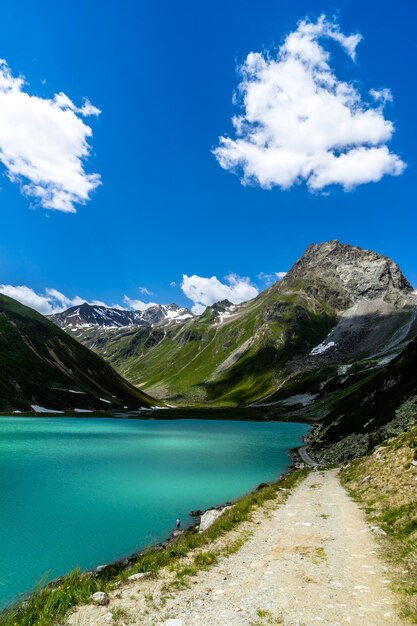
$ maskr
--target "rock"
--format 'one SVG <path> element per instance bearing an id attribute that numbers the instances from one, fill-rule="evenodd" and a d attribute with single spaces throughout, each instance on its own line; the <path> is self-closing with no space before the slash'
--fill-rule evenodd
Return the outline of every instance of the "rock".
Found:
<path id="1" fill-rule="evenodd" d="M 98 621 L 101 623 L 109 623 L 113 622 L 113 617 L 112 613 L 108 612 L 101 616 Z"/>
<path id="2" fill-rule="evenodd" d="M 130 575 L 128 578 L 128 580 L 135 581 L 139 580 L 145 577 L 147 575 L 144 573 L 135 573 L 137 574 Z"/>
<path id="3" fill-rule="evenodd" d="M 175 537 L 178 537 L 184 534 L 185 532 L 185 530 L 183 529 L 175 529 L 172 531 L 172 535 L 175 539 Z"/>
<path id="4" fill-rule="evenodd" d="M 231 508 L 229 505 L 221 509 L 211 509 L 205 512 L 201 517 L 199 531 L 201 533 L 205 531 L 227 510 Z"/>
<path id="5" fill-rule="evenodd" d="M 367 476 L 363 478 L 360 482 L 360 484 L 363 484 L 369 481 L 371 477 L 372 476 L 368 475 Z"/>
<path id="6" fill-rule="evenodd" d="M 374 525 L 372 525 L 371 527 L 370 525 L 370 529 L 374 534 L 383 536 L 386 535 L 386 532 L 378 526 Z"/>
<path id="7" fill-rule="evenodd" d="M 203 511 L 198 509 L 190 512 L 190 516 L 195 517 L 199 517 L 203 515 Z"/>
<path id="8" fill-rule="evenodd" d="M 98 567 L 97 565 L 96 572 L 99 573 L 105 570 L 107 566 L 108 565 L 99 565 Z"/>
<path id="9" fill-rule="evenodd" d="M 181 619 L 171 619 L 173 618 L 166 620 L 164 623 L 165 626 L 183 626 L 183 623 Z"/>
<path id="10" fill-rule="evenodd" d="M 101 606 L 107 605 L 110 601 L 109 597 L 105 592 L 101 592 L 99 591 L 91 595 L 91 599 L 97 604 Z"/>

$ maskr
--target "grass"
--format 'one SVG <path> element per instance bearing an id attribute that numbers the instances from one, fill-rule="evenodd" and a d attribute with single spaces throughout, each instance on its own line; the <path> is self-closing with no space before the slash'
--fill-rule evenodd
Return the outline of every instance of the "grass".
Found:
<path id="1" fill-rule="evenodd" d="M 399 593 L 403 615 L 413 623 L 417 622 L 417 466 L 413 465 L 417 449 L 417 428 L 385 442 L 366 457 L 356 460 L 341 472 L 342 481 L 353 497 L 364 509 L 369 523 L 380 528 L 386 534 L 378 537 L 382 549 L 392 568 L 393 587 Z"/>
<path id="2" fill-rule="evenodd" d="M 111 609 L 111 613 L 113 618 L 113 623 L 118 624 L 122 622 L 126 622 L 130 617 L 129 613 L 127 611 L 120 607 L 116 607 L 115 609 Z"/>
<path id="3" fill-rule="evenodd" d="M 315 548 L 313 557 L 312 562 L 317 565 L 324 561 L 326 561 L 328 558 L 324 548 L 322 547 L 319 547 Z"/>
<path id="4" fill-rule="evenodd" d="M 251 535 L 253 533 L 245 532 L 240 534 L 240 535 L 235 541 L 231 541 L 221 552 L 221 556 L 228 556 L 233 554 L 239 551 L 242 546 L 244 545 Z"/>
<path id="5" fill-rule="evenodd" d="M 330 515 L 329 514 L 321 513 L 322 514 L 317 515 L 321 518 L 325 520 L 329 519 L 330 517 Z"/>
<path id="6" fill-rule="evenodd" d="M 200 534 L 194 528 L 173 541 L 164 549 L 149 549 L 128 569 L 108 573 L 104 571 L 101 576 L 76 570 L 65 577 L 35 592 L 26 599 L 0 614 L 0 626 L 56 626 L 75 606 L 88 603 L 91 595 L 96 591 L 110 591 L 133 574 L 142 572 L 156 575 L 161 568 L 168 566 L 177 572 L 176 578 L 178 587 L 187 585 L 187 577 L 196 575 L 199 569 L 204 569 L 215 563 L 218 555 L 210 548 L 213 542 L 249 519 L 255 509 L 276 498 L 282 503 L 286 500 L 292 489 L 302 481 L 309 470 L 296 470 L 275 483 L 253 492 L 241 498 L 229 509 L 223 513 L 205 533 Z M 239 541 L 244 542 L 247 538 L 246 534 L 231 544 L 231 550 L 236 551 L 239 547 Z M 190 564 L 185 566 L 180 561 L 189 555 L 198 550 Z"/>
<path id="7" fill-rule="evenodd" d="M 70 609 L 77 604 L 87 603 L 92 593 L 104 590 L 105 586 L 101 584 L 95 577 L 82 574 L 79 570 L 75 570 L 67 576 L 53 584 L 37 591 L 19 605 L 0 615 L 0 624 L 7 626 L 50 626 L 63 619 Z"/>
<path id="8" fill-rule="evenodd" d="M 251 623 L 251 626 L 285 626 L 283 621 L 282 616 L 275 616 L 268 610 L 259 608 L 256 613 L 259 620 Z"/>
<path id="9" fill-rule="evenodd" d="M 206 569 L 217 561 L 217 557 L 215 553 L 211 551 L 205 551 L 198 553 L 194 559 L 195 566 L 199 569 Z"/>

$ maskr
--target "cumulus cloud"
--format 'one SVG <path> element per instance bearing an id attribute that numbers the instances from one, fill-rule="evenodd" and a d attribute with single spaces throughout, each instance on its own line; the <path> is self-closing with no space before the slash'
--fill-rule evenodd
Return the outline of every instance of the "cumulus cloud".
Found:
<path id="1" fill-rule="evenodd" d="M 245 277 L 241 277 L 235 274 L 230 274 L 225 277 L 225 282 L 219 281 L 215 275 L 210 278 L 195 275 L 189 276 L 184 274 L 181 286 L 183 293 L 194 303 L 191 310 L 197 315 L 202 313 L 206 307 L 216 302 L 226 299 L 236 304 L 253 298 L 259 293 L 257 288 L 252 284 L 249 278 Z"/>
<path id="2" fill-rule="evenodd" d="M 145 295 L 151 296 L 152 294 L 153 296 L 153 292 L 149 290 L 145 287 L 139 287 L 139 292 Z"/>
<path id="3" fill-rule="evenodd" d="M 138 299 L 133 299 L 129 297 L 126 295 L 124 295 L 123 300 L 124 303 L 128 305 L 129 308 L 134 310 L 143 311 L 149 308 L 157 305 L 158 304 L 154 302 L 150 302 L 146 303 Z"/>
<path id="4" fill-rule="evenodd" d="M 111 305 L 97 299 L 89 300 L 78 295 L 73 298 L 68 297 L 57 289 L 51 288 L 46 288 L 44 293 L 39 293 L 30 287 L 23 285 L 16 286 L 8 284 L 0 284 L 0 293 L 6 295 L 39 312 L 46 315 L 62 312 L 68 308 L 86 303 L 95 306 L 99 306 L 124 310 L 129 309 L 142 311 L 158 304 L 154 302 L 146 303 L 136 299 L 132 299 L 125 295 L 122 301 L 127 305 L 113 304 Z"/>
<path id="5" fill-rule="evenodd" d="M 72 306 L 80 305 L 86 302 L 92 305 L 103 306 L 110 306 L 99 300 L 93 300 L 88 302 L 86 299 L 76 296 L 73 298 L 69 298 L 59 291 L 52 288 L 47 288 L 43 294 L 35 292 L 32 288 L 23 285 L 17 286 L 6 284 L 0 284 L 0 293 L 4 294 L 41 313 L 46 315 L 60 312 Z"/>
<path id="6" fill-rule="evenodd" d="M 25 82 L 23 78 L 14 76 L 5 60 L 0 59 L 0 161 L 6 169 L 7 175 L 11 181 L 19 184 L 23 194 L 34 199 L 44 208 L 75 213 L 75 204 L 84 204 L 89 200 L 92 192 L 100 183 L 100 177 L 98 173 L 88 174 L 84 168 L 85 161 L 91 151 L 88 141 L 92 135 L 92 128 L 83 122 L 82 117 L 99 115 L 100 111 L 87 100 L 78 108 L 65 93 L 59 93 L 50 99 L 30 95 L 25 89 Z"/>
<path id="7" fill-rule="evenodd" d="M 280 272 L 275 272 L 275 274 L 277 278 L 277 280 L 281 280 L 286 276 L 287 272 L 285 271 L 278 271 Z"/>
<path id="8" fill-rule="evenodd" d="M 241 78 L 236 98 L 242 106 L 242 113 L 232 118 L 236 138 L 222 136 L 214 153 L 222 168 L 239 173 L 243 184 L 256 184 L 265 189 L 277 186 L 286 189 L 305 180 L 310 191 L 321 190 L 330 185 L 340 185 L 347 191 L 360 184 L 379 181 L 385 174 L 398 175 L 404 171 L 405 163 L 385 145 L 394 133 L 394 124 L 384 117 L 383 105 L 393 97 L 387 88 L 371 90 L 372 103 L 365 100 L 356 86 L 338 79 L 329 63 L 330 56 L 323 43 L 330 40 L 336 41 L 354 62 L 357 46 L 361 39 L 360 34 L 344 35 L 337 24 L 322 16 L 315 22 L 304 20 L 285 38 L 276 55 L 250 52 L 240 70 Z"/>

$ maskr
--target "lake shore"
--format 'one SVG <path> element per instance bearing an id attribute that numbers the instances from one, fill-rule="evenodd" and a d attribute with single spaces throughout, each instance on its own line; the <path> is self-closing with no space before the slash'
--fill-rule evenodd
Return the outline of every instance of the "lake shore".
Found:
<path id="1" fill-rule="evenodd" d="M 5 626 L 13 626 L 17 623 L 21 626 L 32 626 L 34 616 L 43 618 L 42 625 L 53 626 L 57 620 L 65 617 L 71 608 L 87 603 L 95 591 L 109 591 L 116 588 L 131 576 L 137 573 L 152 576 L 162 568 L 176 563 L 191 551 L 209 545 L 214 541 L 238 528 L 241 523 L 246 521 L 251 512 L 277 496 L 286 499 L 293 487 L 299 483 L 306 474 L 306 470 L 300 470 L 291 465 L 285 473 L 274 483 L 261 485 L 250 493 L 237 499 L 229 509 L 215 521 L 204 534 L 198 533 L 197 524 L 191 524 L 182 535 L 170 539 L 103 566 L 82 573 L 76 570 L 68 575 L 60 577 L 49 583 L 39 590 L 25 597 L 17 603 L 3 610 L 0 614 L 0 625 Z M 57 597 L 64 590 L 64 597 L 57 601 Z"/>
<path id="2" fill-rule="evenodd" d="M 31 588 L 46 570 L 57 576 L 79 565 L 84 570 L 106 563 L 106 570 L 118 571 L 136 561 L 153 545 L 159 550 L 168 544 L 174 520 L 178 515 L 189 525 L 192 534 L 196 521 L 188 517 L 190 510 L 215 508 L 221 503 L 238 501 L 258 485 L 268 485 L 291 469 L 292 462 L 291 449 L 300 444 L 308 425 L 236 420 L 150 420 L 90 419 L 83 422 L 78 419 L 57 420 L 51 416 L 25 420 L 2 419 L 4 426 L 3 447 L 10 461 L 10 474 L 19 485 L 19 493 L 11 494 L 9 510 L 3 518 L 5 559 L 2 566 L 2 576 L 11 582 L 2 589 L 3 606 Z M 38 534 L 36 545 L 28 542 L 23 530 L 32 524 L 32 518 L 36 526 L 46 529 Z M 45 485 L 36 501 L 31 505 L 32 482 Z M 123 519 L 124 532 L 115 536 L 111 529 Z M 187 488 L 175 477 L 191 475 Z M 17 562 L 14 556 L 16 544 L 21 546 L 22 557 Z M 67 510 L 71 506 L 71 516 L 62 518 L 61 512 Z M 55 532 L 55 528 L 64 528 L 64 536 Z M 25 484 L 29 487 L 29 500 L 26 499 Z M 33 566 L 27 567 L 26 559 L 30 557 Z M 45 484 L 43 476 L 49 476 L 50 480 Z M 78 463 L 74 466 L 72 458 L 78 458 Z M 78 537 L 72 547 L 72 537 Z M 161 468 L 156 477 L 155 467 Z M 22 509 L 18 502 L 26 502 Z"/>
<path id="3" fill-rule="evenodd" d="M 157 577 L 132 575 L 108 591 L 109 605 L 97 606 L 91 601 L 75 610 L 66 622 L 66 626 L 87 626 L 103 623 L 158 626 L 198 626 L 203 623 L 213 626 L 244 626 L 324 623 L 328 624 L 347 623 L 358 626 L 362 623 L 395 626 L 406 624 L 398 615 L 398 599 L 390 588 L 390 568 L 380 557 L 377 543 L 368 528 L 364 514 L 351 499 L 340 484 L 337 469 L 310 473 L 286 492 L 279 491 L 274 499 L 268 500 L 245 521 L 226 535 L 216 538 L 204 548 L 198 547 L 174 564 L 159 571 Z"/>
<path id="4" fill-rule="evenodd" d="M 294 422 L 314 424 L 316 420 L 306 416 L 302 409 L 289 411 L 287 407 L 226 407 L 222 408 L 214 407 L 156 407 L 148 409 L 141 409 L 137 411 L 123 412 L 118 411 L 112 412 L 105 411 L 85 412 L 81 413 L 72 411 L 64 412 L 21 412 L 17 413 L 9 412 L 0 412 L 0 417 L 27 418 L 58 418 L 62 419 L 69 418 L 85 419 L 98 418 L 113 418 L 135 420 L 172 420 L 189 419 L 221 421 L 229 420 L 236 421 L 269 422 Z"/>

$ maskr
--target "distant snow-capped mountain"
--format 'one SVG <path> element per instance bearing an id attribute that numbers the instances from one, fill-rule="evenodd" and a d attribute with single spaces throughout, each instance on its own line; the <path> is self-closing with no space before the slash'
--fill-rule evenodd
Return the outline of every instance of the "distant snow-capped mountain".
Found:
<path id="1" fill-rule="evenodd" d="M 193 317 L 191 311 L 184 307 L 180 307 L 174 303 L 167 305 L 155 305 L 143 311 L 135 311 L 92 305 L 85 303 L 70 308 L 60 313 L 49 315 L 48 318 L 58 326 L 65 330 L 75 330 L 81 328 L 95 327 L 116 328 L 120 328 L 130 326 L 158 326 L 182 322 L 187 319 Z"/>

